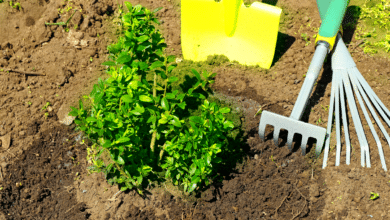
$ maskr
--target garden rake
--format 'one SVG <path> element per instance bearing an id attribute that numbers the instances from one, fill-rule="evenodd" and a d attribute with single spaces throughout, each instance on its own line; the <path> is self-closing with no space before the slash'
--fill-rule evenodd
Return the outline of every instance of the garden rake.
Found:
<path id="1" fill-rule="evenodd" d="M 340 108 L 341 106 L 342 119 L 344 130 L 346 149 L 346 164 L 350 165 L 351 146 L 349 137 L 344 95 L 345 91 L 346 97 L 355 127 L 361 150 L 361 166 L 371 167 L 368 143 L 362 125 L 354 98 L 353 90 L 354 91 L 369 127 L 377 145 L 382 167 L 386 172 L 387 170 L 382 147 L 380 140 L 367 111 L 364 104 L 365 103 L 378 126 L 386 139 L 390 146 L 390 137 L 375 111 L 375 108 L 390 128 L 390 112 L 378 97 L 366 81 L 357 68 L 355 63 L 347 49 L 340 35 L 339 34 L 337 41 L 331 60 L 333 73 L 331 95 L 327 129 L 327 133 L 330 134 L 332 126 L 333 113 L 335 110 L 336 138 L 337 142 L 336 147 L 336 166 L 340 166 L 341 148 L 341 141 Z M 327 165 L 327 161 L 329 152 L 330 138 L 328 138 L 325 144 L 323 164 L 324 169 Z M 321 19 L 325 14 L 326 8 L 319 8 Z M 317 0 L 317 5 L 321 0 Z"/>
<path id="2" fill-rule="evenodd" d="M 318 156 L 321 152 L 326 136 L 326 130 L 325 128 L 299 121 L 305 109 L 313 88 L 323 64 L 326 56 L 333 48 L 341 22 L 344 16 L 348 4 L 348 0 L 333 0 L 328 5 L 330 10 L 328 10 L 325 18 L 320 27 L 319 33 L 316 40 L 316 49 L 309 67 L 307 74 L 291 114 L 289 118 L 273 113 L 267 111 L 263 111 L 259 125 L 259 137 L 264 140 L 266 125 L 273 125 L 274 127 L 273 138 L 276 145 L 278 145 L 278 141 L 280 129 L 284 129 L 288 131 L 287 145 L 290 150 L 292 149 L 292 145 L 294 134 L 298 133 L 302 135 L 301 148 L 303 156 L 306 154 L 306 147 L 308 139 L 312 138 L 316 139 L 316 155 Z"/>

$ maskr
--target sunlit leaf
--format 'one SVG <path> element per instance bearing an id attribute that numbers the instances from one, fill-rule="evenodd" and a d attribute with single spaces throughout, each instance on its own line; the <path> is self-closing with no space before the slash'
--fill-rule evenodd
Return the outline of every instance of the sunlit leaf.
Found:
<path id="1" fill-rule="evenodd" d="M 144 95 L 140 95 L 139 98 L 140 101 L 145 102 L 153 102 L 153 99 L 151 97 Z"/>

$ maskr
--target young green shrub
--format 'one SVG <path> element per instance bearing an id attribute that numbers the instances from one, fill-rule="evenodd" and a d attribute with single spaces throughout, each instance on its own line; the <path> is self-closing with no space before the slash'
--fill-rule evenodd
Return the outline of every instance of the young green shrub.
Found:
<path id="1" fill-rule="evenodd" d="M 225 118 L 225 114 L 229 112 L 230 108 L 221 108 L 215 103 L 210 103 L 207 99 L 208 85 L 213 82 L 212 78 L 216 75 L 206 72 L 199 74 L 196 70 L 192 70 L 196 79 L 191 86 L 183 91 L 172 89 L 178 78 L 171 75 L 172 70 L 176 67 L 175 56 L 167 56 L 163 53 L 166 45 L 160 32 L 153 26 L 152 22 L 158 23 L 154 14 L 158 9 L 152 12 L 139 5 L 133 7 L 129 2 L 124 3 L 130 11 L 122 17 L 122 22 L 125 28 L 124 36 L 119 38 L 118 43 L 108 46 L 111 60 L 102 64 L 110 67 L 107 72 L 112 76 L 106 80 L 99 79 L 98 84 L 94 85 L 89 97 L 92 101 L 90 110 L 84 107 L 81 99 L 79 103 L 79 109 L 72 107 L 71 115 L 77 117 L 75 124 L 95 143 L 88 151 L 88 160 L 94 164 L 90 171 L 104 172 L 109 184 L 119 184 L 122 191 L 136 188 L 140 194 L 152 182 L 168 179 L 177 185 L 181 185 L 186 192 L 191 192 L 209 184 L 211 179 L 217 174 L 215 168 L 224 164 L 220 155 L 226 155 L 232 150 L 228 150 L 229 133 L 234 127 L 233 123 Z M 192 116 L 187 102 L 196 103 L 201 103 L 199 116 Z"/>

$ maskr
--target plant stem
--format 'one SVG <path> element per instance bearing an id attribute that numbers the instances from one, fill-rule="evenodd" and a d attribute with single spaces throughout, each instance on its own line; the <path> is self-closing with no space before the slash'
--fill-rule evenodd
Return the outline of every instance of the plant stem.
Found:
<path id="1" fill-rule="evenodd" d="M 163 146 L 159 156 L 159 161 L 161 161 L 165 150 L 165 143 L 164 146 Z"/>
<path id="2" fill-rule="evenodd" d="M 154 155 L 155 139 L 156 139 L 157 131 L 157 126 L 155 126 L 155 129 L 152 135 L 151 144 L 150 142 L 151 153 L 151 157 L 155 156 Z M 154 77 L 153 92 L 153 96 L 155 99 L 156 95 L 156 91 L 157 81 L 157 76 L 156 72 L 154 72 Z"/>

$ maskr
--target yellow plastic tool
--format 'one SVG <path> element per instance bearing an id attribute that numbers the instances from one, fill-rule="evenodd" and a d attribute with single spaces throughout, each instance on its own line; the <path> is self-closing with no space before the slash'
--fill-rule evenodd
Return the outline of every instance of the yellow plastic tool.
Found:
<path id="1" fill-rule="evenodd" d="M 282 10 L 280 8 L 259 2 L 254 2 L 250 7 L 246 7 L 241 0 L 222 0 L 220 3 L 213 0 L 181 0 L 181 43 L 184 58 L 196 61 L 205 61 L 209 55 L 222 54 L 226 56 L 231 60 L 237 60 L 240 64 L 251 65 L 258 65 L 263 68 L 269 69 L 272 63 L 275 51 L 277 37 L 279 26 L 280 15 Z"/>

